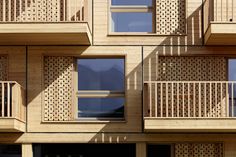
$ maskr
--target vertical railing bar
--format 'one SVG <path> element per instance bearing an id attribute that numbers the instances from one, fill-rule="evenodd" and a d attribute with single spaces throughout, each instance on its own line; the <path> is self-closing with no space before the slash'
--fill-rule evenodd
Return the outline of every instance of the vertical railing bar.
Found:
<path id="1" fill-rule="evenodd" d="M 223 110 L 224 112 L 223 107 L 223 93 L 222 95 L 223 91 L 223 86 L 221 81 L 220 86 L 220 104 L 221 112 L 220 110 L 221 114 L 221 117 L 225 117 L 224 116 Z"/>
<path id="2" fill-rule="evenodd" d="M 202 117 L 201 112 L 201 83 L 199 81 L 199 117 Z"/>
<path id="3" fill-rule="evenodd" d="M 179 114 L 179 83 L 177 81 L 176 85 L 177 83 L 177 117 L 181 116 Z"/>
<path id="4" fill-rule="evenodd" d="M 185 108 L 184 101 L 184 83 L 182 83 L 182 100 L 183 98 L 182 103 L 182 116 L 185 117 L 185 112 L 184 114 L 185 111 L 184 106 Z"/>
<path id="5" fill-rule="evenodd" d="M 232 105 L 231 114 L 232 114 L 231 117 L 234 117 L 234 83 L 231 84 L 232 88 L 231 86 L 231 93 L 232 91 L 231 96 L 231 102 L 232 100 L 231 104 L 232 102 L 231 107 Z"/>
<path id="6" fill-rule="evenodd" d="M 31 3 L 29 7 L 30 7 L 30 21 L 33 22 L 33 0 L 31 0 Z"/>
<path id="7" fill-rule="evenodd" d="M 57 16 L 56 21 L 59 22 L 57 21 L 61 22 L 61 12 L 60 3 L 57 3 L 57 7 L 56 12 L 57 10 Z"/>
<path id="8" fill-rule="evenodd" d="M 25 0 L 25 11 L 26 21 L 28 21 L 28 15 L 27 10 L 28 12 L 27 7 L 27 0 Z"/>
<path id="9" fill-rule="evenodd" d="M 173 81 L 171 84 L 171 105 L 172 117 L 174 117 L 174 94 Z"/>
<path id="10" fill-rule="evenodd" d="M 16 22 L 17 16 L 17 6 L 16 8 L 17 3 L 15 2 L 18 0 L 14 0 L 14 20 L 12 21 Z"/>
<path id="11" fill-rule="evenodd" d="M 10 117 L 10 85 L 11 84 L 7 83 L 7 117 Z"/>
<path id="12" fill-rule="evenodd" d="M 190 112 L 190 83 L 188 83 L 188 102 L 187 100 L 188 104 L 188 117 L 191 117 Z"/>
<path id="13" fill-rule="evenodd" d="M 228 87 L 229 83 L 226 83 L 226 116 L 229 117 L 229 88 Z"/>
<path id="14" fill-rule="evenodd" d="M 22 21 L 22 0 L 19 0 L 19 21 Z"/>
<path id="15" fill-rule="evenodd" d="M 37 22 L 38 20 L 39 22 L 38 15 L 38 0 L 35 0 L 35 2 L 36 8 L 35 6 L 36 17 L 35 17 Z"/>
<path id="16" fill-rule="evenodd" d="M 158 106 L 156 105 L 158 105 L 157 98 L 157 93 L 158 95 L 157 90 L 157 83 L 155 83 L 155 93 L 154 91 L 155 97 L 155 101 L 154 105 L 155 109 L 155 117 L 157 117 L 158 110 Z"/>
<path id="17" fill-rule="evenodd" d="M 11 19 L 11 0 L 9 0 L 8 3 L 8 20 L 10 23 Z"/>
<path id="18" fill-rule="evenodd" d="M 232 21 L 236 21 L 234 19 L 234 0 L 232 0 Z"/>
<path id="19" fill-rule="evenodd" d="M 161 102 L 160 105 L 161 103 L 160 107 L 161 113 L 161 117 L 163 117 L 163 83 L 160 83 L 160 87 L 161 89 L 160 93 L 161 97 L 160 95 Z"/>
<path id="20" fill-rule="evenodd" d="M 218 110 L 218 102 L 217 99 L 218 101 L 217 96 L 218 95 L 217 92 L 218 83 L 215 83 L 215 105 Z M 215 117 L 218 117 L 218 115 L 215 115 Z"/>
<path id="21" fill-rule="evenodd" d="M 1 103 L 2 109 L 2 117 L 5 117 L 5 105 L 4 101 L 5 93 L 4 88 L 5 90 L 4 85 L 4 83 L 1 83 L 2 87 L 2 105 Z"/>
<path id="22" fill-rule="evenodd" d="M 76 15 L 77 3 L 76 5 L 77 0 L 75 0 L 74 3 L 74 15 L 75 19 L 74 17 L 75 21 L 77 21 L 77 13 Z"/>
<path id="23" fill-rule="evenodd" d="M 214 91 L 215 91 L 215 100 L 214 100 L 215 101 L 214 103 L 216 108 L 218 108 L 218 104 L 217 104 L 217 83 L 215 82 L 214 84 L 215 84 L 215 90 Z M 217 115 L 214 115 L 215 116 L 217 117 Z M 213 115 L 213 114 L 212 115 Z"/>
<path id="24" fill-rule="evenodd" d="M 81 11 L 81 14 L 80 21 L 85 21 L 85 18 L 88 18 L 86 17 L 87 15 L 88 14 L 84 12 L 86 12 L 88 7 L 88 3 L 84 1 L 83 0 L 83 4 L 81 1 L 81 9 L 80 7 Z M 88 19 L 86 19 L 86 20 L 87 20 Z"/>
<path id="25" fill-rule="evenodd" d="M 228 16 L 229 13 L 229 6 L 228 8 L 229 5 L 228 0 L 226 0 L 226 21 L 228 21 L 229 17 L 228 19 L 229 15 Z"/>
<path id="26" fill-rule="evenodd" d="M 169 117 L 168 111 L 169 109 L 168 105 L 169 107 L 168 102 L 168 83 L 166 81 L 166 117 Z"/>
<path id="27" fill-rule="evenodd" d="M 70 1 L 71 0 L 67 1 L 68 5 L 67 7 L 68 11 L 68 21 L 71 21 L 71 10 L 70 6 L 71 8 Z"/>
<path id="28" fill-rule="evenodd" d="M 7 21 L 6 20 L 6 0 L 3 0 L 3 22 Z"/>
<path id="29" fill-rule="evenodd" d="M 66 0 L 63 0 L 63 18 L 65 22 L 66 20 Z"/>
<path id="30" fill-rule="evenodd" d="M 150 85 L 149 90 L 149 101 L 150 105 L 149 103 L 149 109 L 150 111 L 149 116 L 152 117 L 152 83 L 148 84 Z"/>
<path id="31" fill-rule="evenodd" d="M 221 21 L 223 21 L 223 4 L 222 0 L 221 1 Z"/>
<path id="32" fill-rule="evenodd" d="M 195 86 L 195 81 L 193 84 L 193 116 L 196 117 L 196 100 L 195 99 L 196 93 L 195 89 L 196 91 Z"/>
<path id="33" fill-rule="evenodd" d="M 210 92 L 209 90 L 210 101 L 209 99 L 210 102 L 209 107 L 210 105 L 209 114 L 210 118 L 211 117 L 212 111 L 212 83 L 210 82 L 209 86 L 211 86 L 209 88 Z"/>
<path id="34" fill-rule="evenodd" d="M 207 98 L 206 94 L 207 95 L 206 93 L 207 89 L 206 91 L 207 85 L 208 84 L 204 83 L 204 116 L 207 117 L 207 101 L 206 96 Z"/>
<path id="35" fill-rule="evenodd" d="M 217 17 L 218 13 L 217 15 L 218 10 L 217 5 L 218 7 L 217 2 L 218 4 L 217 0 L 213 0 L 213 3 L 215 4 L 214 7 L 214 11 L 215 9 L 214 14 L 215 18 L 214 16 L 213 20 L 216 21 L 219 19 Z"/>

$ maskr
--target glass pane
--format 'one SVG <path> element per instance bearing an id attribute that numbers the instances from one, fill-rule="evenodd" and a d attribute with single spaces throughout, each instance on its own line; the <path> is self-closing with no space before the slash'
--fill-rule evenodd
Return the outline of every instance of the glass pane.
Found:
<path id="1" fill-rule="evenodd" d="M 233 84 L 233 93 L 234 93 L 232 96 L 232 84 L 229 84 L 229 113 L 230 115 L 228 116 L 233 117 L 235 117 L 236 115 L 236 84 Z M 236 59 L 229 59 L 228 62 L 228 80 L 231 81 L 236 81 Z M 232 98 L 233 100 L 233 105 L 232 102 Z M 233 109 L 233 113 L 232 111 Z"/>
<path id="2" fill-rule="evenodd" d="M 229 59 L 228 62 L 228 80 L 231 81 L 236 81 L 236 59 Z"/>
<path id="3" fill-rule="evenodd" d="M 124 59 L 79 59 L 77 60 L 78 70 L 78 89 L 81 90 L 115 90 L 124 91 L 125 72 L 124 71 Z"/>
<path id="4" fill-rule="evenodd" d="M 147 157 L 171 157 L 171 145 L 148 145 L 147 148 L 147 155 L 148 153 Z"/>
<path id="5" fill-rule="evenodd" d="M 0 145 L 0 157 L 21 157 L 21 146 L 19 145 Z"/>
<path id="6" fill-rule="evenodd" d="M 110 144 L 104 144 L 106 143 L 100 144 L 91 144 L 93 143 L 87 144 L 38 144 L 33 144 L 34 153 L 34 157 L 135 157 L 136 147 L 137 146 L 133 143 L 125 144 L 126 143 L 119 144 L 112 141 L 114 143 Z"/>
<path id="7" fill-rule="evenodd" d="M 112 32 L 151 32 L 153 31 L 152 26 L 152 13 L 143 13 L 137 12 L 132 13 L 120 12 L 112 12 Z"/>
<path id="8" fill-rule="evenodd" d="M 112 0 L 112 5 L 145 5 L 152 6 L 152 0 Z"/>
<path id="9" fill-rule="evenodd" d="M 123 98 L 79 98 L 78 101 L 78 108 L 79 112 L 78 113 L 78 117 L 106 117 L 113 118 L 111 117 L 117 118 L 121 117 L 120 118 L 124 117 L 124 107 L 125 99 Z"/>

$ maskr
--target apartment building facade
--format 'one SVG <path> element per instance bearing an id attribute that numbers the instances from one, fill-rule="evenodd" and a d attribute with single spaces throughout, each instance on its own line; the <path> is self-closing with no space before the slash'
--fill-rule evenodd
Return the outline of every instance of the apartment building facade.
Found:
<path id="1" fill-rule="evenodd" d="M 236 100 L 234 96 L 236 92 L 236 35 L 236 2 L 232 0 L 0 0 L 0 70 L 0 156 L 9 157 L 90 157 L 95 156 L 154 157 L 236 157 Z"/>

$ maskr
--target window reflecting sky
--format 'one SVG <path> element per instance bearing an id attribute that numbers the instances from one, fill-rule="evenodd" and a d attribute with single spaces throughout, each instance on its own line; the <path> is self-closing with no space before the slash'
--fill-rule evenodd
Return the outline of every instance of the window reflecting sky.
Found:
<path id="1" fill-rule="evenodd" d="M 124 81 L 125 77 L 124 66 L 124 59 L 79 59 L 77 60 L 78 70 L 78 89 L 81 90 L 113 90 L 124 91 Z"/>
<path id="2" fill-rule="evenodd" d="M 229 59 L 228 62 L 228 80 L 231 81 L 236 81 L 236 59 Z"/>
<path id="3" fill-rule="evenodd" d="M 125 99 L 123 98 L 79 98 L 78 101 L 78 107 L 79 111 L 78 116 L 81 117 L 123 117 L 124 115 L 124 105 Z"/>
<path id="4" fill-rule="evenodd" d="M 152 32 L 152 13 L 123 13 L 113 12 L 112 15 L 112 31 L 115 32 Z"/>
<path id="5" fill-rule="evenodd" d="M 152 6 L 152 0 L 112 0 L 112 5 L 145 5 Z"/>

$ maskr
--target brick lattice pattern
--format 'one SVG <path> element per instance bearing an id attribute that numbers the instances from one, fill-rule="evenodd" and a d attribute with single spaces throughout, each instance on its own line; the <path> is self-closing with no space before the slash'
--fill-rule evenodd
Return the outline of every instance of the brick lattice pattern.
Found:
<path id="1" fill-rule="evenodd" d="M 65 121 L 72 120 L 72 79 L 73 61 L 73 57 L 57 57 L 51 56 L 49 57 L 44 57 L 44 86 L 45 90 L 44 95 L 44 120 L 47 121 Z"/>
<path id="2" fill-rule="evenodd" d="M 186 34 L 186 4 L 185 0 L 156 0 L 156 6 L 157 4 L 156 11 L 156 30 L 157 34 L 164 35 L 177 35 Z"/>

